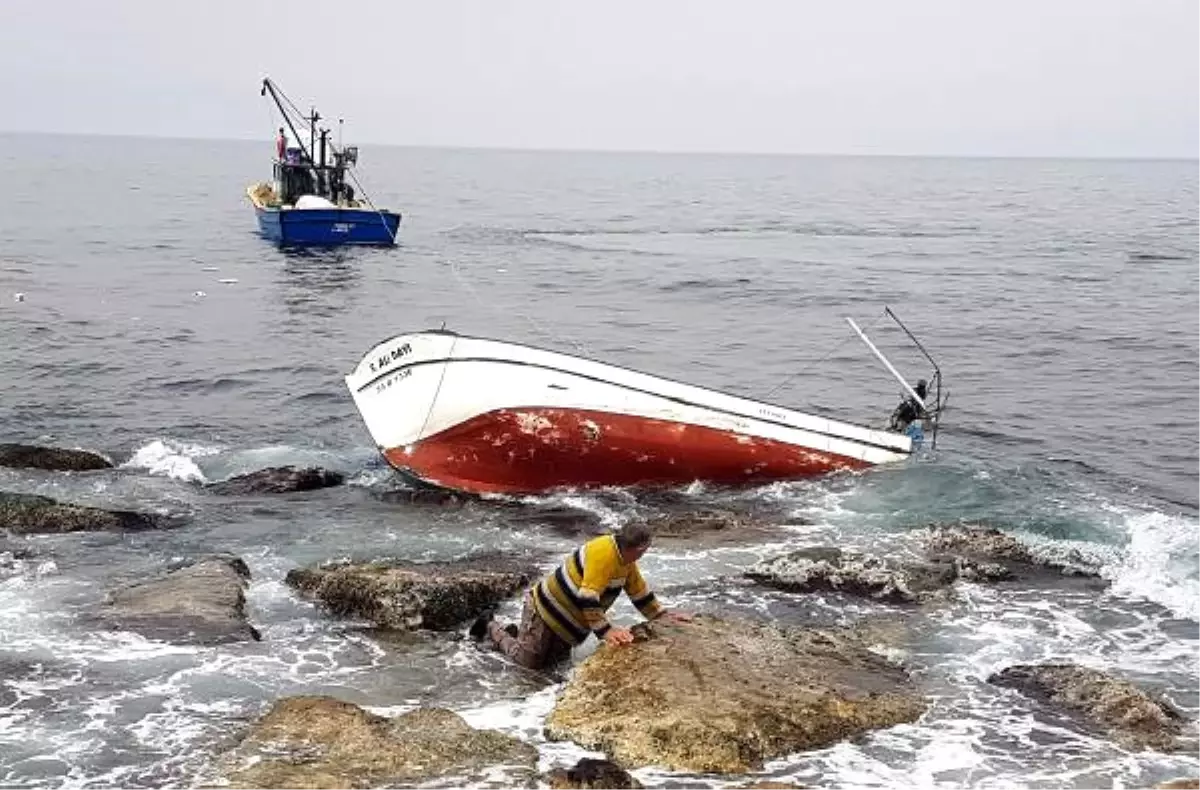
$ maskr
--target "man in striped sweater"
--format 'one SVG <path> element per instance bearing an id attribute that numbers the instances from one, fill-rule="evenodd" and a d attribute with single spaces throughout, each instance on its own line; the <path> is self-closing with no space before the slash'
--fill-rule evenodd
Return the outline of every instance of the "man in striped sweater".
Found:
<path id="1" fill-rule="evenodd" d="M 662 606 L 641 575 L 637 562 L 651 546 L 651 531 L 642 524 L 628 524 L 616 534 L 595 538 L 567 556 L 561 565 L 535 585 L 526 595 L 520 628 L 503 627 L 486 616 L 477 620 L 470 630 L 471 636 L 481 641 L 486 635 L 497 648 L 522 666 L 539 669 L 569 658 L 572 647 L 581 644 L 592 633 L 612 647 L 631 643 L 634 637 L 629 630 L 609 623 L 605 614 L 623 590 L 647 621 L 661 617 L 679 622 L 689 621 L 691 616 L 685 613 L 669 612 Z"/>

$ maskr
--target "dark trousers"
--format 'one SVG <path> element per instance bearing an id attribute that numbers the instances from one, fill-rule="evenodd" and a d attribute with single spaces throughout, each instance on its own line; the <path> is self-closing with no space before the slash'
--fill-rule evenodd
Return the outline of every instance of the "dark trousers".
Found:
<path id="1" fill-rule="evenodd" d="M 551 629 L 537 612 L 531 593 L 525 595 L 521 624 L 515 638 L 498 623 L 494 621 L 489 624 L 488 634 L 498 649 L 515 662 L 530 669 L 541 669 L 569 659 L 572 647 Z"/>

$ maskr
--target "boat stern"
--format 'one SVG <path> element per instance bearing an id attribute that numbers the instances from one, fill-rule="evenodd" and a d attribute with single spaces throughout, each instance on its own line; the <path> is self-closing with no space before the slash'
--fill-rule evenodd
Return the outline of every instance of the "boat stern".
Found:
<path id="1" fill-rule="evenodd" d="M 274 196 L 274 190 L 270 184 L 258 183 L 247 187 L 246 192 L 247 196 L 254 208 L 260 233 L 264 238 L 277 242 L 283 241 L 283 232 L 281 220 L 281 213 Z"/>

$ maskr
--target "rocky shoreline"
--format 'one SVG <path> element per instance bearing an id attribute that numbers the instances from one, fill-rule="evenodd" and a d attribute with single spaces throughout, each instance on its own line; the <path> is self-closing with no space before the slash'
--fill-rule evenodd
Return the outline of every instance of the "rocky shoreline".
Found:
<path id="1" fill-rule="evenodd" d="M 917 721 L 929 707 L 917 672 L 890 657 L 886 636 L 852 628 L 783 627 L 754 619 L 702 614 L 691 623 L 638 625 L 635 644 L 617 649 L 602 646 L 574 667 L 544 725 L 547 739 L 569 741 L 607 756 L 539 774 L 535 747 L 509 735 L 470 727 L 452 711 L 426 706 L 389 718 L 331 696 L 282 696 L 212 766 L 223 787 L 278 787 L 508 786 L 542 782 L 554 787 L 638 787 L 627 771 L 650 766 L 716 775 L 748 774 L 774 759 L 851 740 L 870 732 Z M 908 619 L 953 601 L 961 584 L 1055 585 L 1068 580 L 1102 590 L 1107 583 L 1084 558 L 1046 559 L 998 528 L 967 524 L 937 524 L 915 531 L 911 556 L 873 556 L 832 546 L 813 546 L 780 554 L 746 569 L 743 579 L 789 596 L 836 594 L 902 607 Z M 468 622 L 504 602 L 517 599 L 557 558 L 480 554 L 447 563 L 385 557 L 332 560 L 288 571 L 284 583 L 327 616 L 399 633 L 418 629 L 458 639 Z M 250 570 L 239 556 L 220 554 L 183 558 L 155 578 L 106 590 L 85 616 L 103 628 L 135 632 L 153 640 L 215 647 L 264 639 L 245 606 Z M 1167 701 L 1112 673 L 1064 662 L 1006 666 L 985 679 L 1064 717 L 1074 726 L 1134 750 L 1195 751 L 1197 727 Z M 0 555 L 35 556 L 27 537 L 100 531 L 131 532 L 184 526 L 183 517 L 92 507 L 38 496 L 0 492 Z M 778 536 L 780 527 L 768 517 L 710 511 L 662 514 L 645 519 L 665 545 L 723 545 Z M 202 487 L 211 496 L 276 496 L 340 485 L 341 474 L 318 468 L 277 467 Z M 0 444 L 0 464 L 83 475 L 113 467 L 96 453 Z M 594 518 L 569 512 L 529 513 L 582 536 L 601 531 Z M 411 497 L 412 505 L 464 506 L 460 498 Z"/>

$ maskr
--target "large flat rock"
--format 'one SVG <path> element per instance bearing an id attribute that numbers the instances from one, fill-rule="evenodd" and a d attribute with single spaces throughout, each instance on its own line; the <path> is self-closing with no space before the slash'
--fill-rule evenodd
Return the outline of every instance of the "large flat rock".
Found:
<path id="1" fill-rule="evenodd" d="M 169 572 L 159 578 L 114 590 L 97 612 L 99 618 L 111 627 L 138 632 L 148 637 L 177 643 L 211 645 L 260 639 L 259 632 L 247 622 L 244 591 L 251 574 L 242 559 L 229 555 L 214 555 Z"/>
<path id="2" fill-rule="evenodd" d="M 418 563 L 390 560 L 361 563 L 341 563 L 287 572 L 286 582 L 305 596 L 320 602 L 334 615 L 365 619 L 382 628 L 402 630 L 418 629 L 448 630 L 476 617 L 528 586 L 537 579 L 537 571 L 528 561 L 494 555 L 444 563 Z"/>
<path id="3" fill-rule="evenodd" d="M 653 623 L 635 628 L 640 640 L 622 648 L 601 647 L 578 667 L 547 721 L 547 737 L 574 741 L 587 748 L 605 752 L 616 762 L 629 768 L 655 764 L 675 770 L 741 774 L 761 767 L 765 761 L 799 751 L 821 748 L 869 731 L 916 720 L 927 706 L 905 671 L 866 649 L 862 642 L 848 634 L 807 629 L 785 630 L 766 624 L 701 616 L 686 624 Z"/>
<path id="4" fill-rule="evenodd" d="M 423 708 L 392 718 L 376 715 L 347 702 L 324 696 L 302 696 L 281 699 L 255 724 L 240 745 L 221 759 L 226 787 L 247 788 L 488 787 L 530 786 L 538 756 L 535 747 L 499 732 L 473 729 L 456 714 L 445 709 Z"/>
<path id="5" fill-rule="evenodd" d="M 34 495 L 0 492 L 0 529 L 6 529 L 15 534 L 54 534 L 81 531 L 134 531 L 160 528 L 168 525 L 168 519 L 158 515 L 119 510 L 112 510 L 59 502 L 51 498 Z"/>
<path id="6" fill-rule="evenodd" d="M 1182 713 L 1164 700 L 1154 699 L 1131 683 L 1097 670 L 1070 664 L 1044 664 L 1040 665 L 1014 665 L 989 677 L 988 681 L 996 685 L 1013 688 L 1030 697 L 1068 714 L 1090 726 L 1102 730 L 1118 742 L 1130 748 L 1166 751 L 1195 750 L 1196 742 L 1185 743 L 1181 738 L 1186 720 Z"/>
<path id="7" fill-rule="evenodd" d="M 0 443 L 0 467 L 31 468 L 52 471 L 86 471 L 112 468 L 113 464 L 106 458 L 96 453 L 83 450 L 10 443 Z"/>

